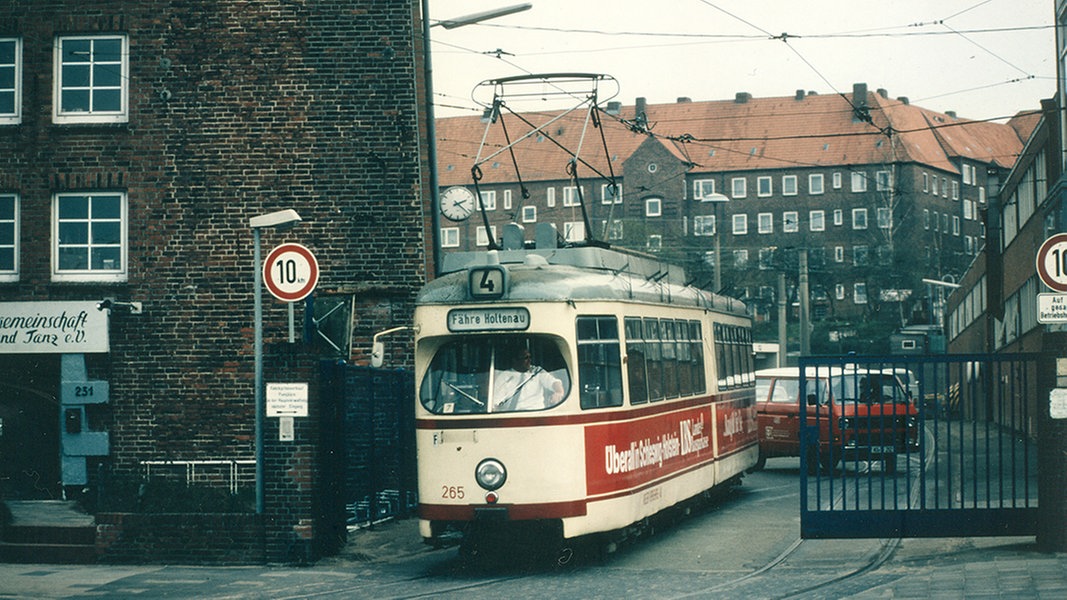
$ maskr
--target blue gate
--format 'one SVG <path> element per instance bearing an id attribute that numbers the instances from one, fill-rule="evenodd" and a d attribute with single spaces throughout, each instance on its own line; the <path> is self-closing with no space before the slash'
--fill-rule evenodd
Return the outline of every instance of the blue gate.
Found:
<path id="1" fill-rule="evenodd" d="M 800 359 L 801 419 L 801 532 L 802 538 L 871 538 L 1034 535 L 1037 527 L 1037 434 L 1038 362 L 1035 355 L 951 355 L 912 357 L 813 357 Z"/>

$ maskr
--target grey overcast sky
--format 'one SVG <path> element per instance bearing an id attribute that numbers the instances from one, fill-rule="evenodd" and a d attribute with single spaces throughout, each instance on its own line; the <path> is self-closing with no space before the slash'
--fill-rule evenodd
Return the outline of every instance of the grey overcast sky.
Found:
<path id="1" fill-rule="evenodd" d="M 431 28 L 437 117 L 476 114 L 471 92 L 480 81 L 515 75 L 566 72 L 598 73 L 612 76 L 620 83 L 617 99 L 627 105 L 644 96 L 651 103 L 668 103 L 685 96 L 695 101 L 732 99 L 737 91 L 760 97 L 792 96 L 798 88 L 823 94 L 851 92 L 853 83 L 867 83 L 869 90 L 886 89 L 891 97 L 907 96 L 913 104 L 971 119 L 996 119 L 1039 107 L 1040 100 L 1054 96 L 1056 72 L 1053 0 L 590 0 L 531 0 L 532 10 L 451 30 Z M 430 23 L 515 4 L 521 0 L 430 0 Z"/>

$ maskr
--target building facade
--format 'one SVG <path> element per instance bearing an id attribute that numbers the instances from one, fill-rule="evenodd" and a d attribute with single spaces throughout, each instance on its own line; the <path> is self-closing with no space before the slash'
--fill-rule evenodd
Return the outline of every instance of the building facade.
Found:
<path id="1" fill-rule="evenodd" d="M 552 221 L 567 241 L 590 237 L 667 257 L 688 267 L 696 285 L 711 288 L 719 280 L 723 293 L 746 300 L 758 321 L 771 326 L 776 319 L 780 276 L 786 275 L 787 303 L 795 307 L 802 253 L 808 265 L 813 323 L 821 352 L 845 349 L 884 351 L 890 331 L 908 324 L 933 322 L 933 305 L 921 279 L 958 280 L 984 244 L 985 231 L 981 216 L 987 201 L 987 172 L 1004 173 L 1010 168 L 1036 118 L 1026 112 L 1008 124 L 971 121 L 925 109 L 858 83 L 850 95 L 820 95 L 799 90 L 793 97 L 757 99 L 741 92 L 731 101 L 695 102 L 683 98 L 669 105 L 607 105 L 601 119 L 606 153 L 590 155 L 579 182 L 565 173 L 569 149 L 597 145 L 578 117 L 561 117 L 546 130 L 514 147 L 516 161 L 501 155 L 481 165 L 478 186 L 494 229 L 511 220 L 527 225 Z M 510 117 L 502 112 L 494 124 L 466 116 L 438 120 L 440 186 L 473 188 L 469 170 L 482 139 L 495 152 L 507 145 L 497 125 Z M 464 222 L 442 219 L 441 239 L 444 250 L 475 248 L 489 243 L 484 222 L 477 214 Z M 575 199 L 584 199 L 588 216 L 584 217 Z M 521 203 L 520 178 L 530 198 Z M 610 194 L 612 175 L 619 193 Z M 511 140 L 521 136 L 512 123 Z M 863 345 L 874 337 L 882 342 Z"/>
<path id="2" fill-rule="evenodd" d="M 265 529 L 264 559 L 281 560 L 336 532 L 319 532 L 312 507 L 317 477 L 317 360 L 359 360 L 374 332 L 409 321 L 415 292 L 426 278 L 424 188 L 423 50 L 418 2 L 265 1 L 9 2 L 0 6 L 0 420 L 0 499 L 78 499 L 105 505 L 152 473 L 196 471 L 244 493 L 251 489 L 254 462 L 264 471 L 258 486 L 267 488 L 261 524 Z M 291 441 L 279 441 L 279 419 L 267 416 L 257 441 L 254 395 L 254 278 L 252 218 L 291 208 L 303 221 L 292 231 L 261 228 L 264 252 L 283 242 L 299 242 L 317 256 L 320 276 L 311 301 L 294 303 L 298 335 L 289 338 L 287 305 L 267 296 L 263 308 L 265 382 L 308 382 L 308 417 L 296 417 Z"/>

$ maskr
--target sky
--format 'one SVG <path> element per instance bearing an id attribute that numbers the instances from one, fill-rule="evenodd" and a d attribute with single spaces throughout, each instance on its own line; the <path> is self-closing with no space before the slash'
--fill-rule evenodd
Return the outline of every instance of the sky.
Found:
<path id="1" fill-rule="evenodd" d="M 527 0 L 534 6 L 528 11 L 449 30 L 439 26 L 430 28 L 436 116 L 480 115 L 481 109 L 470 97 L 492 98 L 491 88 L 477 87 L 480 82 L 517 75 L 569 72 L 604 74 L 616 80 L 601 85 L 598 95 L 602 103 L 612 98 L 630 106 L 638 96 L 652 104 L 671 103 L 681 96 L 697 101 L 732 99 L 738 91 L 758 97 L 793 96 L 798 88 L 823 94 L 852 92 L 853 83 L 866 83 L 869 90 L 886 89 L 891 98 L 906 96 L 914 105 L 971 119 L 998 120 L 1039 107 L 1041 99 L 1054 97 L 1056 68 L 1053 0 Z M 521 3 L 517 0 L 429 0 L 430 23 Z"/>

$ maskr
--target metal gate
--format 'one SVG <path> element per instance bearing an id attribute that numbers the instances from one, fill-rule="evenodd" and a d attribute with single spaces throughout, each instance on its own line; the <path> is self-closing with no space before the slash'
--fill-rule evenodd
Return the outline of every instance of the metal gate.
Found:
<path id="1" fill-rule="evenodd" d="M 345 526 L 350 530 L 389 518 L 410 515 L 417 504 L 414 433 L 414 402 L 413 373 L 407 370 L 376 369 L 343 364 L 323 363 L 323 380 L 330 391 L 332 409 L 323 411 L 324 480 L 327 484 L 332 501 L 324 504 L 327 520 L 334 522 L 343 517 Z"/>
<path id="2" fill-rule="evenodd" d="M 817 357 L 800 359 L 801 421 L 801 534 L 803 538 L 870 538 L 1035 535 L 1037 516 L 1037 434 L 1038 362 L 1035 355 L 1009 355 L 953 355 L 910 357 Z"/>

